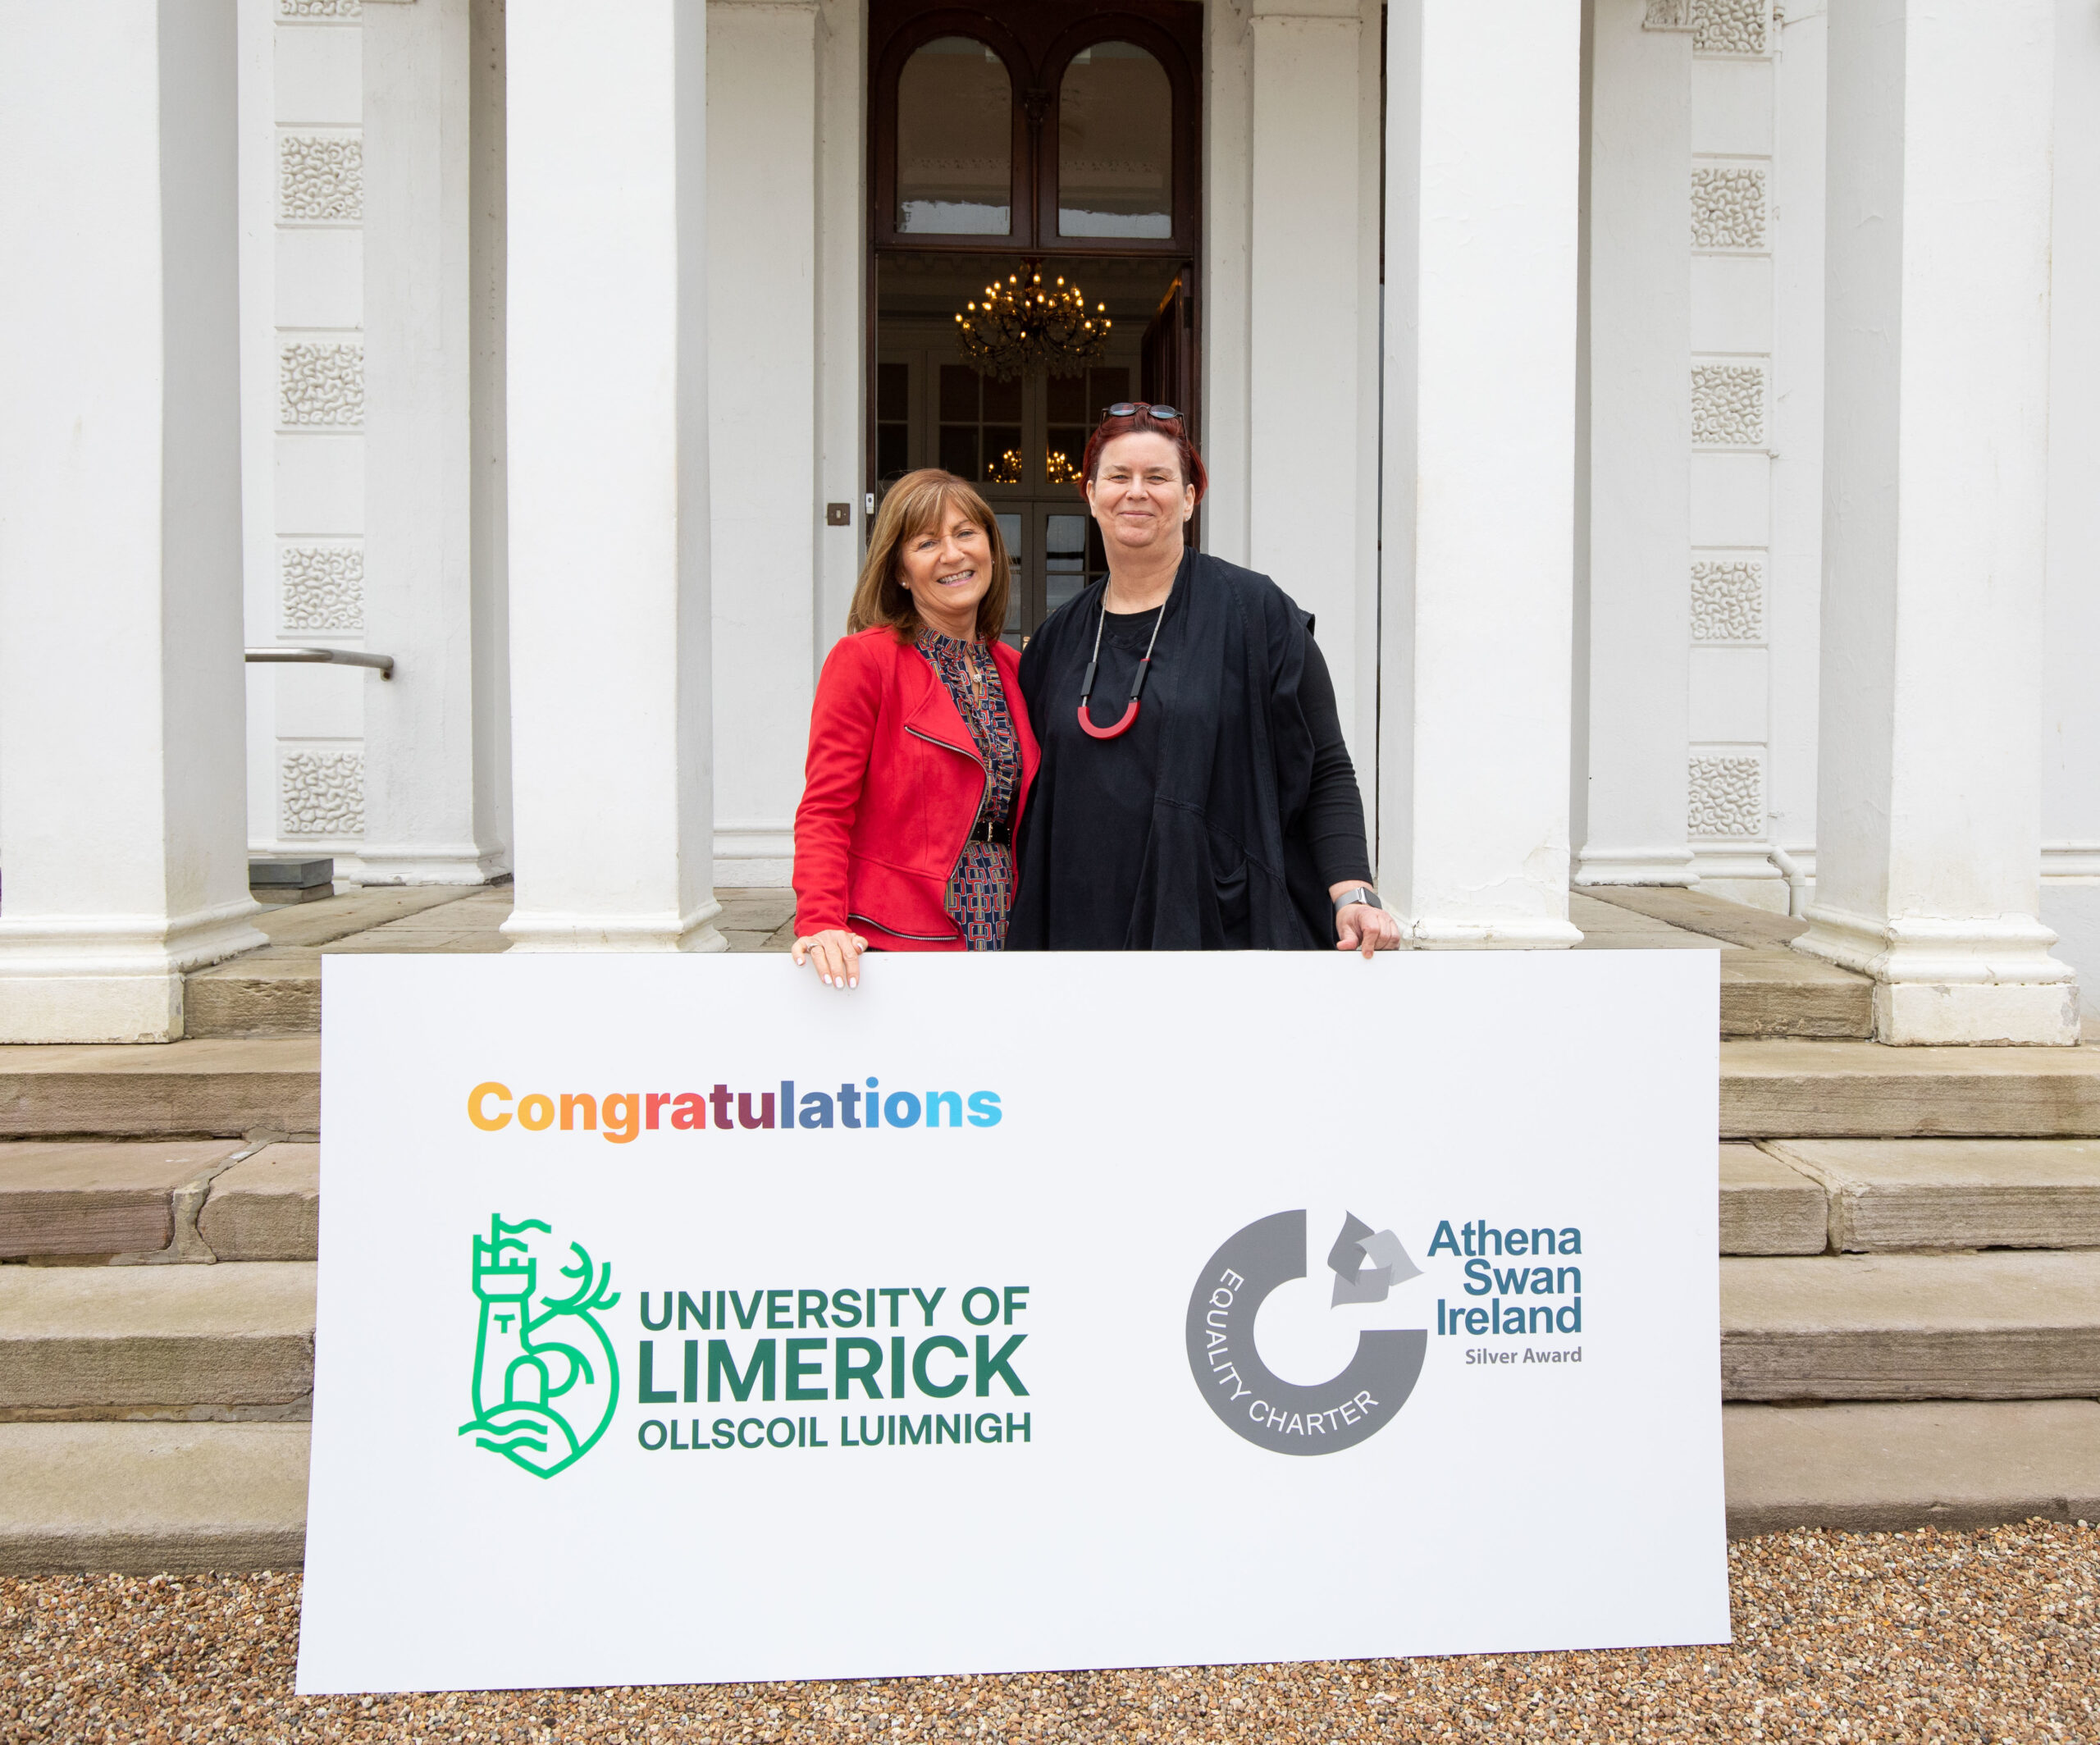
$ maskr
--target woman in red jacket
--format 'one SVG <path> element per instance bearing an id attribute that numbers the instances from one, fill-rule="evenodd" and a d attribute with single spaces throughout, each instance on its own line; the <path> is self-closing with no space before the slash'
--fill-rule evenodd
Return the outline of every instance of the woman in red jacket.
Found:
<path id="1" fill-rule="evenodd" d="M 859 953 L 866 950 L 1001 950 L 1015 885 L 1012 842 L 1039 756 L 1018 690 L 1018 656 L 1000 642 L 1010 591 L 1010 562 L 992 511 L 965 481 L 931 468 L 906 475 L 884 496 L 849 613 L 848 632 L 827 657 L 814 702 L 804 796 L 797 815 L 793 884 L 797 896 L 795 964 L 813 961 L 827 986 L 857 986 Z"/>

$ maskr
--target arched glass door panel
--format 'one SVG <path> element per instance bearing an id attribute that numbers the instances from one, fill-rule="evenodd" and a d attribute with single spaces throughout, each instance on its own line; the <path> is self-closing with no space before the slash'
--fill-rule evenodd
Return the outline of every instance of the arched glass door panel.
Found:
<path id="1" fill-rule="evenodd" d="M 1152 53 L 1132 43 L 1108 40 L 1082 49 L 1071 59 L 1061 80 L 1058 116 L 1057 231 L 1061 237 L 1164 240 L 1173 236 L 1173 93 L 1166 70 Z"/>
<path id="2" fill-rule="evenodd" d="M 911 54 L 899 74 L 897 112 L 896 227 L 902 235 L 1007 236 L 1012 232 L 1012 84 L 1004 63 L 987 44 L 970 37 L 949 35 L 925 43 Z"/>

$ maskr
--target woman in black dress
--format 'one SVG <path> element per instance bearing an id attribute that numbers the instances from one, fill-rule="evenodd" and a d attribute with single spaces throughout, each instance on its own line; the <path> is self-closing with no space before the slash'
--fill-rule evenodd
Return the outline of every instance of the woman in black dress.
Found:
<path id="1" fill-rule="evenodd" d="M 1206 485 L 1203 467 L 1173 408 L 1123 402 L 1112 408 L 1086 447 L 1081 486 L 1102 534 L 1110 573 L 1051 616 L 1023 652 L 1019 680 L 1043 757 L 1017 847 L 1019 893 L 1011 916 L 1007 948 L 1066 950 L 1335 948 L 1369 953 L 1399 944 L 1401 930 L 1372 890 L 1361 799 L 1311 619 L 1271 579 L 1186 548 L 1184 532 Z"/>

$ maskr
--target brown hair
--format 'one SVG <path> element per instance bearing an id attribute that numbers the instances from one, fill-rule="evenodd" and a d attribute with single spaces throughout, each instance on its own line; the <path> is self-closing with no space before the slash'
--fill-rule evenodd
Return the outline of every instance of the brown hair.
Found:
<path id="1" fill-rule="evenodd" d="M 1080 489 L 1084 496 L 1085 486 L 1097 478 L 1103 447 L 1116 438 L 1132 433 L 1156 433 L 1166 438 L 1176 450 L 1183 484 L 1194 486 L 1197 502 L 1200 502 L 1208 491 L 1207 473 L 1198 453 L 1187 435 L 1185 418 L 1178 416 L 1171 420 L 1154 418 L 1149 405 L 1139 402 L 1139 409 L 1120 416 L 1105 416 L 1090 436 L 1084 450 L 1080 473 Z"/>
<path id="2" fill-rule="evenodd" d="M 1011 562 L 998 524 L 988 505 L 968 482 L 947 472 L 927 468 L 907 473 L 890 487 L 876 513 L 867 552 L 848 612 L 848 634 L 887 624 L 904 641 L 915 637 L 921 624 L 913 597 L 899 575 L 898 552 L 906 541 L 943 525 L 952 506 L 984 528 L 991 555 L 991 583 L 978 605 L 976 634 L 987 641 L 998 637 L 1005 626 L 1011 589 Z"/>

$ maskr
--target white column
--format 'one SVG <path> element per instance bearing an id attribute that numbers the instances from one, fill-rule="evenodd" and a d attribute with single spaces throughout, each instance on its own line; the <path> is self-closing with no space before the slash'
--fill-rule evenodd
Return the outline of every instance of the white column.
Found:
<path id="1" fill-rule="evenodd" d="M 234 0 L 173 7 L 135 0 L 75 7 L 7 0 L 0 14 L 0 1042 L 163 1041 L 183 1034 L 183 972 L 266 942 L 249 922 L 243 759 Z"/>
<path id="2" fill-rule="evenodd" d="M 1334 681 L 1341 724 L 1367 777 L 1376 729 L 1376 528 L 1369 509 L 1376 437 L 1375 331 L 1367 345 L 1365 321 L 1376 297 L 1376 259 L 1363 245 L 1376 236 L 1376 207 L 1366 205 L 1365 56 L 1375 62 L 1376 29 L 1366 32 L 1357 0 L 1252 0 L 1249 10 L 1247 564 L 1269 575 L 1316 619 L 1317 634 Z"/>
<path id="3" fill-rule="evenodd" d="M 715 642 L 715 733 L 722 756 L 715 787 L 717 873 L 728 884 L 786 885 L 792 866 L 793 812 L 800 799 L 811 701 L 819 539 L 823 529 L 818 422 L 818 4 L 813 0 L 712 0 L 709 7 L 710 267 L 711 519 Z M 844 629 L 842 615 L 823 639 L 826 648 Z"/>
<path id="4" fill-rule="evenodd" d="M 1395 0 L 1388 25 L 1385 365 L 1379 857 L 1383 893 L 1422 945 L 1565 947 L 1580 937 L 1568 915 L 1581 9 L 1560 0 Z"/>
<path id="5" fill-rule="evenodd" d="M 477 417 L 477 383 L 500 389 L 503 311 L 503 10 L 500 0 L 377 0 L 363 11 L 365 592 L 367 646 L 397 660 L 392 677 L 365 678 L 365 833 L 361 878 L 370 884 L 477 884 L 508 865 L 508 718 L 504 642 L 503 456 L 500 412 Z"/>
<path id="6" fill-rule="evenodd" d="M 1576 884 L 1684 885 L 1694 882 L 1687 826 L 1690 607 L 1690 404 L 1691 283 L 1687 240 L 1691 62 L 1690 21 L 1659 19 L 1650 0 L 1591 0 L 1584 93 L 1586 156 L 1578 386 L 1574 779 L 1572 799 Z"/>
<path id="7" fill-rule="evenodd" d="M 2073 972 L 2048 952 L 2054 937 L 2038 920 L 2048 366 L 2050 165 L 2054 0 L 1996 0 L 1989 7 L 1900 0 L 1844 0 L 1830 14 L 1825 529 L 1817 894 L 1800 948 L 1874 977 L 1876 1036 L 1887 1043 L 2073 1043 L 2078 1029 Z"/>
<path id="8" fill-rule="evenodd" d="M 710 861 L 711 817 L 705 186 L 705 10 L 701 0 L 512 0 L 508 13 L 508 428 L 511 514 L 509 567 L 517 905 L 505 928 L 520 949 L 720 950 Z"/>

